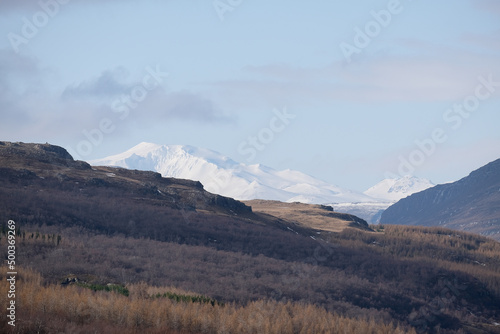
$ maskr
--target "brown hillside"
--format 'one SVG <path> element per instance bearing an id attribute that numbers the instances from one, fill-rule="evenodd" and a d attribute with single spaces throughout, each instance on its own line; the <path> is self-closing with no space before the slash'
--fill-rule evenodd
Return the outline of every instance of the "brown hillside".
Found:
<path id="1" fill-rule="evenodd" d="M 285 203 L 276 201 L 256 200 L 244 201 L 245 204 L 251 207 L 254 212 L 267 214 L 287 221 L 302 227 L 331 232 L 340 232 L 350 227 L 365 230 L 371 230 L 366 221 L 352 215 L 334 212 L 331 207 L 319 205 L 312 205 L 300 203 Z"/>

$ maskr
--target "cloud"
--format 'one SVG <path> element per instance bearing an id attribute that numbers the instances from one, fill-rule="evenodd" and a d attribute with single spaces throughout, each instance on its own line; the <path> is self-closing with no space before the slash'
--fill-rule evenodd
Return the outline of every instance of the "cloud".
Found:
<path id="1" fill-rule="evenodd" d="M 49 72 L 40 68 L 37 60 L 21 55 L 16 54 L 11 50 L 0 50 L 0 104 L 2 108 L 0 112 L 1 119 L 0 128 L 2 134 L 20 137 L 44 136 L 56 133 L 62 134 L 74 132 L 73 123 L 87 125 L 90 113 L 96 116 L 97 113 L 92 111 L 88 103 L 69 104 L 61 101 L 58 95 L 50 91 L 48 81 Z M 65 126 L 61 126 L 60 121 L 64 121 Z"/>
<path id="2" fill-rule="evenodd" d="M 180 119 L 198 122 L 230 122 L 235 120 L 232 117 L 225 115 L 219 110 L 214 102 L 200 94 L 187 91 L 169 92 L 162 89 L 157 89 L 151 94 L 141 107 L 145 116 L 157 120 Z"/>
<path id="3" fill-rule="evenodd" d="M 191 123 L 222 122 L 233 121 L 230 117 L 224 115 L 212 100 L 197 93 L 188 91 L 168 91 L 164 86 L 151 87 L 145 99 L 128 112 L 128 117 L 120 119 L 121 115 L 112 108 L 113 102 L 125 98 L 130 98 L 135 87 L 143 87 L 143 80 L 133 79 L 125 68 L 117 68 L 106 70 L 96 76 L 68 86 L 61 91 L 53 91 L 49 78 L 49 72 L 40 68 L 38 63 L 35 59 L 15 54 L 12 50 L 0 50 L 0 123 L 0 132 L 5 140 L 24 140 L 49 141 L 53 138 L 65 138 L 69 142 L 80 140 L 82 136 L 82 131 L 97 128 L 104 117 L 111 119 L 117 128 L 115 136 L 131 135 L 126 132 L 135 129 L 137 123 L 147 128 L 173 120 L 180 120 Z"/>
<path id="4" fill-rule="evenodd" d="M 29 112 L 26 108 L 29 100 L 28 96 L 35 97 L 39 96 L 41 76 L 42 72 L 34 59 L 24 56 L 17 55 L 13 51 L 0 49 L 0 104 L 2 107 L 0 111 L 1 119 L 0 128 L 5 127 L 4 134 L 6 129 L 11 129 L 15 125 L 29 123 L 32 118 Z"/>
<path id="5" fill-rule="evenodd" d="M 162 120 L 177 119 L 198 122 L 211 121 L 209 122 L 227 121 L 231 119 L 223 115 L 214 102 L 198 93 L 187 91 L 168 91 L 164 86 L 148 87 L 144 86 L 144 80 L 129 80 L 130 75 L 124 67 L 104 71 L 96 77 L 67 87 L 61 95 L 62 100 L 67 103 L 74 103 L 82 101 L 96 104 L 95 109 L 100 103 L 101 109 L 111 114 L 116 113 L 120 114 L 121 119 L 125 119 L 134 114 L 141 114 L 140 120 L 142 123 Z M 134 93 L 144 91 L 146 96 L 140 97 L 141 102 L 134 100 Z M 152 84 L 147 79 L 146 84 Z"/>
<path id="6" fill-rule="evenodd" d="M 13 90 L 21 88 L 17 85 L 22 83 L 24 87 L 31 88 L 35 85 L 35 83 L 39 78 L 41 72 L 36 61 L 32 58 L 26 56 L 18 55 L 9 49 L 0 49 L 0 96 L 6 96 Z"/>
<path id="7" fill-rule="evenodd" d="M 129 74 L 126 69 L 122 67 L 119 67 L 114 69 L 104 71 L 98 77 L 84 81 L 78 84 L 69 86 L 66 88 L 62 94 L 62 98 L 66 100 L 74 99 L 97 98 L 110 98 L 130 92 L 134 86 L 131 84 L 127 84 L 125 81 Z"/>
<path id="8" fill-rule="evenodd" d="M 487 77 L 491 74 L 496 80 L 500 80 L 500 59 L 494 52 L 476 53 L 448 47 L 420 43 L 415 51 L 412 56 L 386 55 L 382 57 L 372 57 L 363 61 L 347 64 L 339 61 L 323 67 L 309 68 L 289 66 L 281 64 L 246 67 L 244 79 L 215 82 L 213 86 L 221 91 L 221 95 L 229 96 L 235 101 L 239 95 L 239 102 L 244 103 L 250 95 L 274 104 L 291 104 L 295 105 L 344 101 L 360 103 L 387 102 L 451 102 L 462 99 L 473 93 L 480 76 Z M 500 95 L 500 89 L 496 94 Z"/>

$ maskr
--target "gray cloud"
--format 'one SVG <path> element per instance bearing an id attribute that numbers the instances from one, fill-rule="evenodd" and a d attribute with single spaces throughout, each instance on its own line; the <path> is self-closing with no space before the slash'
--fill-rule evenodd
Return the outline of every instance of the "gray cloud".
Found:
<path id="1" fill-rule="evenodd" d="M 81 101 L 94 102 L 96 106 L 100 104 L 103 110 L 109 109 L 109 107 L 123 110 L 120 115 L 122 119 L 128 118 L 128 115 L 140 114 L 142 122 L 176 119 L 181 119 L 198 122 L 203 121 L 217 122 L 222 121 L 229 121 L 228 117 L 222 115 L 213 101 L 199 94 L 188 91 L 168 91 L 164 86 L 158 86 L 151 89 L 144 87 L 144 83 L 138 80 L 134 81 L 128 80 L 129 74 L 125 68 L 121 67 L 104 71 L 97 77 L 66 87 L 60 98 L 66 103 L 73 103 Z M 144 88 L 147 94 L 142 102 L 133 101 L 132 96 L 135 89 Z M 131 106 L 125 101 L 131 101 Z"/>
<path id="2" fill-rule="evenodd" d="M 0 104 L 2 107 L 0 111 L 1 125 L 8 129 L 13 125 L 26 123 L 30 121 L 31 117 L 25 106 L 27 102 L 27 96 L 32 95 L 37 95 L 39 88 L 41 77 L 41 71 L 38 67 L 36 61 L 28 57 L 17 55 L 11 50 L 6 50 L 0 49 Z"/>
<path id="3" fill-rule="evenodd" d="M 119 67 L 112 70 L 105 70 L 101 75 L 96 78 L 84 81 L 78 84 L 67 87 L 62 94 L 62 98 L 66 100 L 88 98 L 110 98 L 130 92 L 134 86 L 125 82 L 128 75 L 129 75 L 125 68 Z"/>
<path id="4" fill-rule="evenodd" d="M 148 119 L 153 119 L 156 121 L 167 121 L 170 119 L 178 119 L 196 122 L 230 122 L 234 119 L 223 114 L 212 100 L 202 96 L 201 94 L 185 91 L 169 92 L 161 88 L 150 92 L 146 100 L 141 103 L 137 109 L 137 113 Z"/>
<path id="5" fill-rule="evenodd" d="M 49 80 L 49 72 L 40 68 L 36 60 L 16 54 L 11 50 L 0 50 L 0 133 L 5 140 L 21 140 L 48 141 L 54 138 L 65 138 L 70 142 L 81 140 L 82 131 L 99 127 L 101 120 L 105 118 L 111 119 L 118 130 L 113 134 L 118 137 L 131 134 L 138 123 L 145 128 L 173 120 L 181 120 L 192 123 L 216 123 L 232 121 L 229 117 L 225 116 L 211 99 L 190 91 L 171 92 L 161 85 L 148 91 L 146 98 L 123 119 L 112 108 L 113 102 L 124 97 L 130 97 L 134 88 L 143 86 L 143 80 L 130 79 L 126 68 L 117 68 L 104 71 L 97 76 L 67 87 L 61 92 L 54 92 Z"/>
<path id="6" fill-rule="evenodd" d="M 7 83 L 17 80 L 20 81 L 38 77 L 40 70 L 37 63 L 34 59 L 24 56 L 18 55 L 9 49 L 0 49 L 0 84 L 3 90 L 1 91 L 9 89 L 11 85 Z M 1 94 L 5 92 L 0 92 Z"/>

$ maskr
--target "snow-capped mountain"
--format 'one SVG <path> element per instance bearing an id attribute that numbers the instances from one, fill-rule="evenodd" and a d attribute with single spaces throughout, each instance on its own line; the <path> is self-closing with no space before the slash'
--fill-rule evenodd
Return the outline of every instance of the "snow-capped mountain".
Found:
<path id="1" fill-rule="evenodd" d="M 130 169 L 157 171 L 165 177 L 173 177 L 200 181 L 207 191 L 240 200 L 262 199 L 289 202 L 300 202 L 310 204 L 324 204 L 331 205 L 337 211 L 354 214 L 372 223 L 377 223 L 383 211 L 399 200 L 412 194 L 434 186 L 429 180 L 409 176 L 398 179 L 386 179 L 363 193 L 344 189 L 320 180 L 298 171 L 288 170 L 278 171 L 260 164 L 252 165 L 246 165 L 235 161 L 214 151 L 185 145 L 161 145 L 149 143 L 142 143 L 121 154 L 89 162 L 93 165 L 100 165 L 122 167 Z"/>
<path id="2" fill-rule="evenodd" d="M 101 165 L 122 167 L 132 169 L 157 171 L 165 177 L 171 177 L 195 180 L 201 182 L 207 191 L 241 200 L 259 199 L 276 200 L 287 202 L 318 203 L 377 202 L 372 197 L 361 193 L 340 188 L 300 172 L 291 170 L 278 171 L 262 165 L 247 165 L 236 162 L 214 151 L 189 146 L 171 145 L 160 145 L 148 143 L 142 143 L 123 153 L 98 160 L 90 161 L 91 165 Z"/>
<path id="3" fill-rule="evenodd" d="M 364 194 L 377 199 L 388 202 L 396 202 L 415 193 L 422 191 L 435 186 L 432 182 L 426 179 L 414 177 L 415 176 L 407 176 L 397 179 L 386 179 L 364 192 Z"/>

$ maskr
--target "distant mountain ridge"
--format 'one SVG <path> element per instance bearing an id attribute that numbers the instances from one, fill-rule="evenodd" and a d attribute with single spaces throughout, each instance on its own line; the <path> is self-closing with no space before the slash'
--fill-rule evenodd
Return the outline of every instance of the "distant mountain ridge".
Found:
<path id="1" fill-rule="evenodd" d="M 240 200 L 252 200 L 256 199 L 273 200 L 285 202 L 299 202 L 307 204 L 327 204 L 345 212 L 357 215 L 372 223 L 377 223 L 382 211 L 398 200 L 433 185 L 430 181 L 413 177 L 405 177 L 401 179 L 389 179 L 381 182 L 364 193 L 343 189 L 298 171 L 288 170 L 278 171 L 260 164 L 252 165 L 247 165 L 235 161 L 215 151 L 184 145 L 162 145 L 144 142 L 122 153 L 101 159 L 89 161 L 93 165 L 116 166 L 131 169 L 146 170 L 159 172 L 165 177 L 183 178 L 201 182 L 207 191 Z"/>
<path id="2" fill-rule="evenodd" d="M 278 171 L 262 165 L 247 165 L 237 162 L 214 151 L 189 146 L 173 145 L 160 145 L 148 143 L 141 143 L 126 152 L 102 159 L 89 161 L 93 165 L 117 166 L 131 169 L 148 170 L 154 170 L 166 177 L 182 178 L 200 181 L 208 191 L 241 200 L 259 199 L 320 204 L 325 203 L 356 202 L 370 202 L 376 200 L 362 193 L 344 189 L 327 183 L 300 172 L 291 170 Z"/>
<path id="3" fill-rule="evenodd" d="M 439 226 L 477 233 L 500 240 L 500 158 L 473 172 L 468 176 L 456 182 L 437 186 L 412 195 L 402 200 L 390 207 L 382 214 L 381 223 L 430 226 Z"/>

